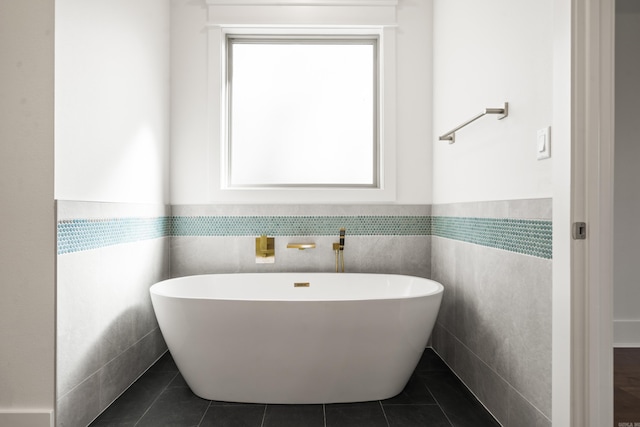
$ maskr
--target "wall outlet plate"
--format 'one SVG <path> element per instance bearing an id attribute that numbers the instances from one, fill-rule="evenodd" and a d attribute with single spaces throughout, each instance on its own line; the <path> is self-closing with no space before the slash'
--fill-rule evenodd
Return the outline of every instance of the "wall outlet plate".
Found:
<path id="1" fill-rule="evenodd" d="M 546 127 L 537 131 L 536 147 L 537 157 L 538 160 L 550 158 L 551 155 L 550 150 L 550 127 Z"/>

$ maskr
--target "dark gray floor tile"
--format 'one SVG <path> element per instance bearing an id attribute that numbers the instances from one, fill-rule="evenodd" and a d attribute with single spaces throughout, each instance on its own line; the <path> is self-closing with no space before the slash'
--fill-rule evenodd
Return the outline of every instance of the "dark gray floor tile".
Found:
<path id="1" fill-rule="evenodd" d="M 455 427 L 500 427 L 500 425 L 479 402 L 476 398 L 456 376 L 450 372 L 427 372 L 419 374 L 434 397 L 439 405 Z"/>
<path id="2" fill-rule="evenodd" d="M 324 414 L 323 405 L 267 405 L 263 427 L 324 427 Z"/>
<path id="3" fill-rule="evenodd" d="M 390 427 L 452 427 L 440 407 L 436 405 L 391 405 L 383 407 Z"/>
<path id="4" fill-rule="evenodd" d="M 415 372 L 424 372 L 445 371 L 449 371 L 449 368 L 446 364 L 434 350 L 430 348 L 426 348 L 416 368 Z"/>
<path id="5" fill-rule="evenodd" d="M 170 383 L 168 387 L 188 387 L 188 385 L 180 373 L 178 371 L 178 373 L 171 383 Z"/>
<path id="6" fill-rule="evenodd" d="M 207 411 L 206 414 L 199 427 L 261 427 L 265 411 L 266 405 L 243 405 L 239 404 L 233 405 L 214 405 L 212 404 Z"/>
<path id="7" fill-rule="evenodd" d="M 347 404 L 331 404 L 325 406 L 326 427 L 388 427 L 385 415 L 379 402 L 370 402 Z"/>
<path id="8" fill-rule="evenodd" d="M 432 349 L 426 349 L 414 374 L 405 388 L 399 395 L 381 402 L 369 402 L 349 404 L 315 405 L 272 405 L 209 401 L 195 396 L 179 373 L 170 354 L 166 353 L 156 364 L 93 423 L 90 427 L 133 427 L 140 420 L 139 426 L 168 427 L 175 426 L 186 427 L 199 426 L 304 427 L 324 427 L 326 422 L 326 427 L 410 427 L 414 426 L 427 427 L 495 427 L 499 425 L 442 361 Z"/>
<path id="9" fill-rule="evenodd" d="M 90 427 L 115 426 L 126 426 L 135 424 L 176 375 L 176 372 L 148 372 L 139 379 L 96 419 Z"/>
<path id="10" fill-rule="evenodd" d="M 399 404 L 437 404 L 421 378 L 414 374 L 409 381 L 402 392 L 396 396 L 382 401 L 382 405 Z"/>
<path id="11" fill-rule="evenodd" d="M 158 361 L 150 368 L 149 368 L 148 372 L 178 372 L 178 369 L 169 351 L 167 351 L 164 355 L 160 357 Z"/>
<path id="12" fill-rule="evenodd" d="M 140 420 L 136 427 L 182 427 L 197 426 L 209 406 L 210 402 L 200 398 L 193 394 L 189 388 L 183 387 L 177 387 L 166 389 L 153 404 Z"/>

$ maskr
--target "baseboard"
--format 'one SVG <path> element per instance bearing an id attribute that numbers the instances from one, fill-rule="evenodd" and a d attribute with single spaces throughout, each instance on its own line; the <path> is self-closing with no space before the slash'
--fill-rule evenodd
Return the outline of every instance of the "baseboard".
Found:
<path id="1" fill-rule="evenodd" d="M 21 427 L 54 427 L 54 420 L 53 411 L 30 411 L 26 410 L 21 412 L 13 410 L 11 412 L 0 409 L 0 426 Z"/>
<path id="2" fill-rule="evenodd" d="M 624 348 L 622 347 L 633 348 L 640 347 L 640 320 L 614 320 L 614 347 Z"/>

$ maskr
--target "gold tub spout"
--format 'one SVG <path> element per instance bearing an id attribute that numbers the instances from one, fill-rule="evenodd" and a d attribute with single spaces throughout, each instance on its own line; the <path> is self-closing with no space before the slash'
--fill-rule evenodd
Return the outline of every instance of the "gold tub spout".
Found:
<path id="1" fill-rule="evenodd" d="M 301 250 L 317 248 L 315 243 L 287 243 L 287 248 L 293 249 L 297 249 Z"/>

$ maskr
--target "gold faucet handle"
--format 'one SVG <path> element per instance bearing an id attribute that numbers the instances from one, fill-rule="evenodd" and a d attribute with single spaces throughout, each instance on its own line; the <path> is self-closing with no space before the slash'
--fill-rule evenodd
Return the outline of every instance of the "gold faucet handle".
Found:
<path id="1" fill-rule="evenodd" d="M 256 239 L 256 256 L 261 257 L 269 257 L 275 255 L 275 242 L 273 237 L 267 237 L 266 235 L 262 235 Z"/>

